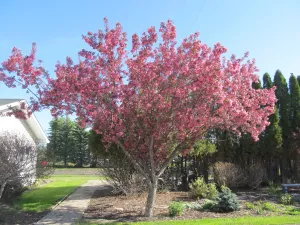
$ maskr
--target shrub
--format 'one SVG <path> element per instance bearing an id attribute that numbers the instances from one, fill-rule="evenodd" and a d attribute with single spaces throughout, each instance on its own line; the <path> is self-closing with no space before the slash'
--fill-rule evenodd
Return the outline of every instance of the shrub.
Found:
<path id="1" fill-rule="evenodd" d="M 250 202 L 247 202 L 245 203 L 246 209 L 251 209 L 252 210 L 256 208 L 255 204 L 254 204 Z"/>
<path id="2" fill-rule="evenodd" d="M 243 169 L 237 165 L 230 163 L 218 162 L 214 164 L 213 169 L 215 183 L 220 187 L 223 185 L 232 188 L 240 186 L 246 186 L 246 185 L 253 189 L 254 189 L 258 188 L 263 181 L 266 175 L 265 168 L 259 163 L 255 163 L 245 169 Z"/>
<path id="3" fill-rule="evenodd" d="M 186 203 L 185 205 L 185 209 L 194 210 L 201 210 L 202 208 L 201 204 L 200 204 L 197 202 L 193 202 L 189 203 Z"/>
<path id="4" fill-rule="evenodd" d="M 190 193 L 191 197 L 196 198 L 202 198 L 215 199 L 217 196 L 218 192 L 215 184 L 206 184 L 203 178 L 199 178 L 191 184 L 190 185 Z"/>
<path id="5" fill-rule="evenodd" d="M 279 185 L 272 182 L 270 182 L 268 188 L 268 194 L 273 197 L 278 197 L 280 195 L 281 191 L 280 187 Z"/>
<path id="6" fill-rule="evenodd" d="M 172 202 L 169 206 L 169 215 L 173 217 L 175 216 L 179 216 L 182 215 L 185 208 L 185 204 L 182 202 Z"/>
<path id="7" fill-rule="evenodd" d="M 276 212 L 280 211 L 280 209 L 277 204 L 270 202 L 264 202 L 262 206 L 263 210 L 272 211 L 272 212 Z"/>
<path id="8" fill-rule="evenodd" d="M 216 203 L 212 208 L 213 211 L 222 212 L 229 212 L 236 211 L 240 209 L 240 205 L 237 196 L 233 193 L 231 191 L 228 187 L 224 186 L 221 187 L 221 191 L 218 195 L 216 199 Z"/>
<path id="9" fill-rule="evenodd" d="M 202 209 L 205 210 L 211 210 L 215 207 L 216 203 L 215 201 L 208 200 L 206 201 L 205 202 L 202 206 Z"/>
<path id="10" fill-rule="evenodd" d="M 253 189 L 257 189 L 261 184 L 264 180 L 266 176 L 266 172 L 264 167 L 260 163 L 257 163 L 253 164 L 246 169 L 246 185 Z"/>
<path id="11" fill-rule="evenodd" d="M 214 180 L 217 185 L 217 186 L 221 187 L 223 185 L 233 188 L 233 187 L 242 186 L 246 184 L 247 178 L 244 171 L 239 167 L 231 163 L 218 162 L 214 164 L 213 168 Z"/>
<path id="12" fill-rule="evenodd" d="M 47 154 L 47 150 L 46 148 L 42 146 L 38 146 L 37 150 L 36 169 L 36 176 L 38 179 L 42 179 L 47 178 L 54 173 L 54 168 L 50 165 L 52 165 L 51 161 L 54 160 Z"/>
<path id="13" fill-rule="evenodd" d="M 293 205 L 295 202 L 292 196 L 292 195 L 285 193 L 287 194 L 282 195 L 280 198 L 280 202 L 285 205 Z"/>

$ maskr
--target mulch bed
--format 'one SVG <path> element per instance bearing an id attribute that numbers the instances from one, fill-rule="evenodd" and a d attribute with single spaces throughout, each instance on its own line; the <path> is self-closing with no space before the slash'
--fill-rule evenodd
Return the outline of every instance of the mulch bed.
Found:
<path id="1" fill-rule="evenodd" d="M 107 187 L 106 191 L 96 191 L 92 197 L 90 204 L 83 217 L 84 220 L 97 221 L 108 220 L 128 222 L 135 221 L 147 220 L 147 218 L 143 217 L 145 202 L 146 204 L 146 193 L 132 196 L 125 196 L 115 195 L 111 193 L 111 189 Z M 191 202 L 195 200 L 190 199 L 187 192 L 167 192 L 163 193 L 158 193 L 154 213 L 155 216 L 150 220 L 188 219 L 210 218 L 231 217 L 239 217 L 248 215 L 257 216 L 257 214 L 250 210 L 246 210 L 244 206 L 239 211 L 228 213 L 215 213 L 206 211 L 186 210 L 182 216 L 171 218 L 168 215 L 168 206 L 173 201 L 178 201 Z M 254 192 L 243 192 L 239 194 L 240 201 L 249 201 L 266 200 L 266 195 Z"/>

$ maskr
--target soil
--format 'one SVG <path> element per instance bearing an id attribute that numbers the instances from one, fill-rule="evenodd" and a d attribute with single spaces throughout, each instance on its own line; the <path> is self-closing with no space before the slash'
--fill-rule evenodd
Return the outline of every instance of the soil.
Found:
<path id="1" fill-rule="evenodd" d="M 95 222 L 99 222 L 104 220 L 129 222 L 134 221 L 147 220 L 147 218 L 143 217 L 145 203 L 146 201 L 146 193 L 130 196 L 124 196 L 112 194 L 111 189 L 107 189 L 106 191 L 98 191 L 94 193 L 89 206 L 85 212 L 83 219 Z M 270 199 L 265 191 L 244 191 L 238 193 L 238 196 L 241 201 L 242 208 L 238 211 L 229 213 L 215 213 L 206 211 L 186 210 L 183 215 L 170 219 L 189 219 L 210 218 L 229 217 L 254 216 L 258 216 L 255 211 L 245 209 L 244 204 L 245 201 L 254 201 L 263 200 L 274 201 Z M 150 220 L 169 220 L 168 209 L 169 204 L 173 201 L 193 202 L 194 200 L 190 199 L 187 192 L 165 192 L 157 194 L 156 204 L 154 212 L 154 217 Z"/>

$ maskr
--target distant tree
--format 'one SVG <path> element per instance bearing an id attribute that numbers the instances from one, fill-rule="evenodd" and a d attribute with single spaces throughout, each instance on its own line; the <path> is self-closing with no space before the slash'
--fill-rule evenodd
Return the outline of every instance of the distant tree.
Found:
<path id="1" fill-rule="evenodd" d="M 289 88 L 291 101 L 290 112 L 290 117 L 292 133 L 290 136 L 291 149 L 293 150 L 291 154 L 292 154 L 292 160 L 296 163 L 290 163 L 293 167 L 293 175 L 295 180 L 300 181 L 300 177 L 299 173 L 300 169 L 300 158 L 299 153 L 300 146 L 297 147 L 298 141 L 294 138 L 297 133 L 299 132 L 300 128 L 300 87 L 296 77 L 292 73 L 289 80 Z"/>
<path id="2" fill-rule="evenodd" d="M 278 100 L 276 104 L 277 108 L 278 108 L 279 112 L 280 119 L 279 124 L 282 130 L 283 152 L 283 157 L 281 161 L 281 167 L 282 181 L 286 182 L 289 175 L 290 167 L 291 151 L 289 147 L 289 140 L 291 132 L 290 111 L 290 97 L 287 83 L 285 78 L 281 72 L 280 70 L 277 70 L 274 77 L 274 85 L 276 86 L 276 90 L 275 93 Z"/>
<path id="3" fill-rule="evenodd" d="M 289 81 L 289 88 L 291 101 L 290 110 L 290 115 L 291 127 L 293 131 L 296 131 L 299 127 L 300 129 L 300 88 L 296 77 L 292 74 L 291 75 Z"/>
<path id="4" fill-rule="evenodd" d="M 263 76 L 263 88 L 265 88 L 269 89 L 273 87 L 273 83 L 271 77 L 268 73 L 265 73 Z"/>
<path id="5" fill-rule="evenodd" d="M 77 121 L 74 125 L 72 132 L 72 135 L 74 144 L 72 148 L 72 154 L 71 154 L 74 162 L 75 162 L 77 167 L 83 167 L 84 164 L 90 162 L 90 153 L 88 147 L 88 133 L 85 129 L 78 125 Z"/>
<path id="6" fill-rule="evenodd" d="M 53 158 L 53 162 L 55 165 L 55 162 L 60 161 L 62 160 L 61 156 L 63 151 L 64 151 L 64 139 L 62 135 L 64 120 L 63 118 L 56 118 L 58 119 L 54 119 L 49 123 L 50 127 L 49 133 L 48 136 L 49 142 L 47 146 L 47 154 L 48 156 Z"/>
<path id="7" fill-rule="evenodd" d="M 50 122 L 49 143 L 47 147 L 48 155 L 53 155 L 55 162 L 62 161 L 66 168 L 68 162 L 73 163 L 82 168 L 85 160 L 89 161 L 88 144 L 88 140 L 87 133 L 84 128 L 80 127 L 76 121 L 72 121 L 69 117 L 65 118 L 61 117 L 61 118 L 54 119 Z"/>
<path id="8" fill-rule="evenodd" d="M 279 114 L 277 106 L 275 106 L 275 113 L 269 116 L 269 120 L 270 124 L 263 133 L 263 138 L 260 140 L 261 144 L 261 152 L 265 161 L 265 166 L 267 170 L 268 179 L 272 181 L 279 181 L 279 163 L 282 156 L 282 147 L 283 141 L 282 134 L 282 130 L 279 124 Z M 269 89 L 274 85 L 270 76 L 268 73 L 265 73 L 263 77 L 263 87 Z"/>
<path id="9" fill-rule="evenodd" d="M 285 78 L 281 72 L 280 70 L 277 70 L 274 77 L 274 85 L 277 87 L 275 93 L 278 100 L 276 104 L 279 111 L 280 119 L 280 125 L 282 129 L 283 139 L 284 142 L 288 141 L 288 138 L 290 134 L 290 97 L 287 83 Z"/>
<path id="10" fill-rule="evenodd" d="M 300 74 L 298 77 L 297 75 L 297 79 L 299 86 L 300 84 Z"/>

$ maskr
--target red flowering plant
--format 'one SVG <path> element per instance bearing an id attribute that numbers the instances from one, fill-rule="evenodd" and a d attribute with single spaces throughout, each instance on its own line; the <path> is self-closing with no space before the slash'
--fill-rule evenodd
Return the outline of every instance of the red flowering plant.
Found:
<path id="1" fill-rule="evenodd" d="M 202 138 L 211 129 L 226 129 L 239 133 L 250 133 L 255 140 L 268 124 L 268 116 L 274 112 L 274 105 L 276 101 L 274 89 L 252 89 L 252 83 L 258 82 L 258 70 L 255 65 L 255 61 L 246 60 L 248 54 L 241 58 L 233 56 L 228 61 L 222 56 L 227 50 L 218 42 L 212 49 L 199 40 L 199 33 L 192 34 L 180 43 L 176 43 L 176 28 L 171 21 L 161 23 L 158 34 L 155 27 L 150 27 L 140 38 L 136 33 L 132 37 L 132 51 L 127 50 L 127 37 L 120 23 L 116 24 L 115 28 L 110 28 L 105 19 L 105 29 L 94 33 L 90 32 L 82 38 L 91 47 L 90 51 L 84 49 L 79 52 L 80 61 L 76 64 L 69 56 L 65 64 L 57 63 L 55 73 L 55 78 L 50 77 L 41 66 L 34 66 L 35 54 L 35 44 L 30 55 L 25 57 L 14 47 L 12 57 L 4 62 L 0 77 L 7 86 L 13 87 L 20 83 L 25 90 L 33 86 L 37 89 L 29 107 L 31 112 L 41 110 L 44 106 L 50 108 L 52 115 L 57 116 L 63 113 L 74 113 L 80 118 L 81 126 L 89 126 L 98 133 L 102 134 L 103 139 L 107 144 L 116 143 L 141 174 L 145 177 L 148 187 L 148 196 L 145 212 L 146 216 L 152 216 L 156 193 L 158 180 L 170 162 L 181 152 L 191 150 L 196 140 Z"/>

